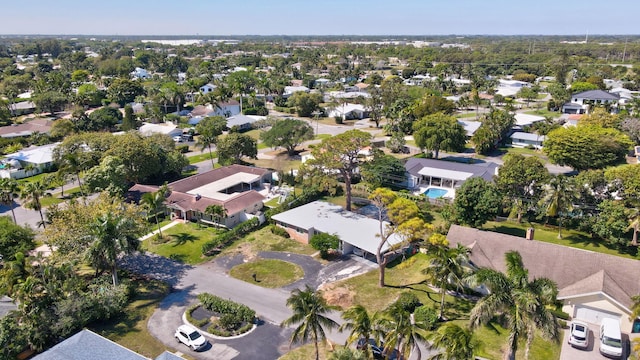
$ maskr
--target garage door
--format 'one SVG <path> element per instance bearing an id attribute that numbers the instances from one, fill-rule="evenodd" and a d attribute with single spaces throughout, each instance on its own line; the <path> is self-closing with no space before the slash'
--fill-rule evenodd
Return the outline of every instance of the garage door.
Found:
<path id="1" fill-rule="evenodd" d="M 600 324 L 603 318 L 609 318 L 617 320 L 621 320 L 621 314 L 614 313 L 598 309 L 585 306 L 575 305 L 575 311 L 574 318 L 578 319 L 594 324 Z"/>

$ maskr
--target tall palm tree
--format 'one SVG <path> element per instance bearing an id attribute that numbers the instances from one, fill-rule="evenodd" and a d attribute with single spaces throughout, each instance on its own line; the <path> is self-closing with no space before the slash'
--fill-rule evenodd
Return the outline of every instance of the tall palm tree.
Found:
<path id="1" fill-rule="evenodd" d="M 217 223 L 220 223 L 222 218 L 227 215 L 227 211 L 225 207 L 221 205 L 210 205 L 205 209 L 204 214 L 211 215 L 213 220 Z"/>
<path id="2" fill-rule="evenodd" d="M 46 196 L 50 196 L 51 194 L 47 192 L 48 188 L 41 180 L 39 180 L 32 182 L 28 182 L 24 185 L 20 194 L 20 198 L 24 200 L 24 204 L 23 205 L 27 208 L 35 210 L 39 212 L 41 219 L 40 225 L 41 224 L 43 228 L 46 228 L 46 224 L 42 210 L 41 199 Z"/>
<path id="3" fill-rule="evenodd" d="M 359 338 L 369 339 L 374 332 L 373 323 L 375 316 L 370 316 L 364 306 L 358 304 L 349 308 L 342 313 L 342 318 L 346 321 L 339 327 L 338 331 L 351 330 L 345 344 L 346 345 L 356 342 Z M 367 351 L 368 341 L 365 341 L 362 348 Z"/>
<path id="4" fill-rule="evenodd" d="M 489 289 L 489 294 L 478 301 L 472 310 L 470 316 L 470 323 L 472 328 L 489 323 L 497 315 L 503 315 L 505 319 L 509 333 L 508 342 L 508 349 L 504 359 L 515 359 L 519 340 L 526 338 L 525 359 L 528 358 L 530 346 L 533 340 L 535 329 L 540 330 L 545 338 L 558 339 L 558 325 L 556 317 L 550 311 L 547 306 L 555 303 L 558 291 L 555 283 L 547 278 L 538 278 L 530 281 L 528 277 L 528 270 L 524 267 L 521 256 L 516 250 L 505 253 L 506 267 L 506 273 L 486 268 L 480 269 L 470 277 L 470 284 L 475 285 L 483 284 Z"/>
<path id="5" fill-rule="evenodd" d="M 166 199 L 165 194 L 162 190 L 155 191 L 157 192 L 144 193 L 141 198 L 141 202 L 143 206 L 149 213 L 153 214 L 155 221 L 157 225 L 160 238 L 163 238 L 159 221 L 158 216 L 159 212 L 163 211 L 164 207 L 163 207 L 165 199 Z"/>
<path id="6" fill-rule="evenodd" d="M 446 323 L 427 336 L 427 340 L 430 341 L 430 348 L 440 350 L 440 352 L 430 357 L 429 360 L 463 360 L 474 359 L 473 354 L 478 342 L 473 338 L 473 333 L 470 329 L 461 327 L 453 323 Z"/>
<path id="7" fill-rule="evenodd" d="M 80 173 L 83 169 L 83 165 L 81 155 L 77 152 L 69 152 L 64 154 L 60 159 L 59 167 L 59 171 L 65 172 L 67 173 L 76 175 L 77 180 L 80 190 L 81 195 L 84 196 L 82 185 L 80 177 Z"/>
<path id="8" fill-rule="evenodd" d="M 548 217 L 558 217 L 558 223 L 559 227 L 558 238 L 562 238 L 562 219 L 565 214 L 573 210 L 573 203 L 578 198 L 579 194 L 575 187 L 573 180 L 563 175 L 558 175 L 551 178 L 550 182 L 544 186 L 543 190 L 544 192 L 542 199 L 540 201 L 541 206 L 545 209 L 545 215 Z"/>
<path id="9" fill-rule="evenodd" d="M 107 268 L 111 271 L 114 286 L 118 285 L 117 268 L 117 260 L 120 254 L 130 254 L 138 250 L 140 243 L 138 239 L 139 234 L 133 220 L 120 215 L 115 215 L 109 214 L 100 216 L 95 220 L 88 237 L 90 244 L 85 255 L 89 261 L 97 270 Z"/>
<path id="10" fill-rule="evenodd" d="M 304 290 L 298 289 L 294 290 L 291 295 L 287 300 L 287 306 L 293 311 L 293 315 L 281 323 L 281 326 L 287 326 L 299 324 L 294 330 L 290 340 L 290 344 L 297 342 L 305 342 L 310 339 L 314 342 L 315 348 L 316 360 L 319 360 L 319 354 L 318 341 L 326 339 L 325 329 L 330 329 L 337 328 L 338 324 L 333 320 L 326 316 L 331 309 L 322 296 L 307 285 Z"/>
<path id="11" fill-rule="evenodd" d="M 17 223 L 14 208 L 14 198 L 18 197 L 20 192 L 20 188 L 18 184 L 14 179 L 8 178 L 0 178 L 0 203 L 4 205 L 9 206 L 11 210 L 14 223 L 18 224 Z"/>
<path id="12" fill-rule="evenodd" d="M 398 351 L 398 358 L 410 358 L 414 350 L 418 359 L 421 359 L 421 351 L 418 345 L 419 342 L 425 343 L 425 332 L 427 327 L 423 322 L 414 320 L 409 311 L 397 302 L 392 304 L 382 312 L 380 317 L 376 320 L 376 333 L 382 337 L 385 344 L 384 350 L 387 354 L 391 353 L 394 349 Z"/>
<path id="13" fill-rule="evenodd" d="M 637 239 L 638 235 L 638 232 L 640 232 L 640 208 L 633 208 L 630 213 L 629 216 L 629 221 L 630 221 L 628 229 L 630 229 L 633 231 L 632 238 L 632 243 L 630 243 L 634 246 L 638 245 Z"/>
<path id="14" fill-rule="evenodd" d="M 469 261 L 469 249 L 459 244 L 454 249 L 447 246 L 435 246 L 431 247 L 432 251 L 429 251 L 434 255 L 428 267 L 423 269 L 423 273 L 428 276 L 432 284 L 440 289 L 440 296 L 441 296 L 439 317 L 442 321 L 444 317 L 445 300 L 446 292 L 449 287 L 454 286 L 459 289 L 463 287 L 463 282 L 466 271 L 464 267 L 465 263 Z"/>

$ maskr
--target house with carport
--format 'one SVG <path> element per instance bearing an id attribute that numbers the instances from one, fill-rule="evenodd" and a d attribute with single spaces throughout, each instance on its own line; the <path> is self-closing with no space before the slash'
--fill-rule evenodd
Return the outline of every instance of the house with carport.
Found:
<path id="1" fill-rule="evenodd" d="M 477 268 L 488 268 L 504 272 L 506 268 L 505 254 L 510 251 L 518 251 L 522 258 L 524 267 L 528 269 L 530 279 L 545 277 L 557 283 L 558 293 L 557 299 L 563 303 L 563 310 L 573 318 L 582 320 L 597 326 L 605 318 L 620 320 L 622 332 L 640 333 L 640 319 L 630 319 L 633 303 L 632 297 L 640 294 L 640 261 L 617 256 L 594 252 L 510 235 L 453 225 L 446 236 L 450 246 L 454 247 L 459 244 L 470 248 L 470 263 Z"/>
<path id="2" fill-rule="evenodd" d="M 345 210 L 341 206 L 322 201 L 315 201 L 270 217 L 276 225 L 285 229 L 294 240 L 307 244 L 315 234 L 322 233 L 336 235 L 340 240 L 338 249 L 343 255 L 354 254 L 370 259 L 374 259 L 380 240 L 379 232 L 380 226 L 379 221 L 357 213 Z M 394 233 L 382 247 L 383 254 L 403 243 L 403 239 Z"/>
<path id="3" fill-rule="evenodd" d="M 174 219 L 181 219 L 187 221 L 197 221 L 223 227 L 231 228 L 260 214 L 271 184 L 272 174 L 270 170 L 254 167 L 234 164 L 191 176 L 168 184 L 168 188 L 170 192 L 165 201 L 168 215 Z M 134 184 L 127 193 L 127 200 L 133 202 L 139 202 L 143 194 L 158 191 L 160 187 L 152 185 Z M 215 205 L 224 208 L 225 215 L 220 217 L 205 213 L 207 208 Z"/>

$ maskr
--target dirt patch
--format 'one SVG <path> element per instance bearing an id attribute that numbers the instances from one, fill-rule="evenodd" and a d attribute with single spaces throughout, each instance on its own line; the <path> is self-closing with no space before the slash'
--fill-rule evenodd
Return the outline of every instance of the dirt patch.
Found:
<path id="1" fill-rule="evenodd" d="M 248 243 L 242 243 L 236 248 L 234 252 L 240 253 L 243 257 L 246 263 L 254 260 L 257 258 L 256 252 L 253 248 L 252 244 Z"/>
<path id="2" fill-rule="evenodd" d="M 339 287 L 334 284 L 325 284 L 320 287 L 322 291 L 322 295 L 325 299 L 329 305 L 336 306 L 344 309 L 348 308 L 352 306 L 354 302 L 355 292 L 347 288 L 343 287 Z"/>

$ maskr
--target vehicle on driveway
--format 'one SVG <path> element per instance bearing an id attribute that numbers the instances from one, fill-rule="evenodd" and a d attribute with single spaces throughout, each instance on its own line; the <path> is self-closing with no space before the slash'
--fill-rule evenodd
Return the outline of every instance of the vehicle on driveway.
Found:
<path id="1" fill-rule="evenodd" d="M 587 349 L 589 345 L 589 329 L 587 324 L 583 322 L 579 321 L 572 321 L 570 328 L 570 334 L 568 342 L 571 346 L 583 349 Z"/>
<path id="2" fill-rule="evenodd" d="M 207 346 L 208 342 L 205 337 L 200 334 L 196 329 L 191 326 L 187 325 L 182 325 L 175 331 L 175 337 L 177 341 L 182 343 L 186 345 L 195 351 L 200 350 Z"/>
<path id="3" fill-rule="evenodd" d="M 622 339 L 620 328 L 620 320 L 605 318 L 601 320 L 600 333 L 600 345 L 599 350 L 602 355 L 613 358 L 621 358 L 623 354 Z"/>
<path id="4" fill-rule="evenodd" d="M 387 349 L 385 350 L 383 342 L 377 343 L 375 339 L 369 338 L 368 341 L 368 346 L 374 358 L 374 359 L 397 360 L 403 360 L 403 358 L 399 357 L 399 352 L 395 349 Z M 356 348 L 361 351 L 364 348 L 365 340 L 364 338 L 360 338 L 357 343 Z"/>

